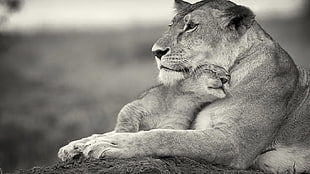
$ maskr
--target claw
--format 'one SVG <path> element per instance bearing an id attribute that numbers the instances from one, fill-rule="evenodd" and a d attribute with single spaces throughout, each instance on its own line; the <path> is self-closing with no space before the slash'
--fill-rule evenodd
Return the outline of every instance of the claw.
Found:
<path id="1" fill-rule="evenodd" d="M 100 153 L 99 158 L 105 158 L 105 154 L 107 150 L 108 152 L 108 148 L 105 149 Z"/>
<path id="2" fill-rule="evenodd" d="M 114 145 L 110 143 L 102 142 L 101 142 L 94 144 L 88 146 L 88 148 L 87 146 L 83 152 L 84 156 L 87 157 L 100 158 L 105 156 L 106 151 L 110 150 L 112 148 L 116 148 L 119 146 L 115 145 Z"/>
<path id="3" fill-rule="evenodd" d="M 84 146 L 83 145 L 82 143 L 76 143 L 78 144 L 73 144 L 73 149 L 76 150 L 80 149 Z"/>

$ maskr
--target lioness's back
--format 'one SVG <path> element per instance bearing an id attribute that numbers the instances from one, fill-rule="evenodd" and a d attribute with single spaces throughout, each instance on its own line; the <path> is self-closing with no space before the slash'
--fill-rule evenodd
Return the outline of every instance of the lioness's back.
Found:
<path id="1" fill-rule="evenodd" d="M 277 139 L 275 140 L 278 142 L 286 145 L 295 144 L 304 145 L 308 147 L 310 146 L 310 94 L 310 71 L 305 70 L 301 67 L 298 67 L 299 73 L 298 86 L 288 107 L 291 107 L 292 113 L 288 114 L 287 122 L 280 131 Z"/>
<path id="2" fill-rule="evenodd" d="M 298 168 L 297 173 L 309 170 L 310 162 L 310 106 L 310 72 L 300 67 L 298 68 L 299 76 L 297 88 L 288 106 L 289 111 L 286 119 L 274 141 L 267 149 L 266 152 L 257 157 L 254 163 L 256 167 L 264 170 L 265 171 L 270 171 L 274 173 L 278 173 L 277 168 L 282 168 L 285 166 L 291 166 L 291 168 Z"/>

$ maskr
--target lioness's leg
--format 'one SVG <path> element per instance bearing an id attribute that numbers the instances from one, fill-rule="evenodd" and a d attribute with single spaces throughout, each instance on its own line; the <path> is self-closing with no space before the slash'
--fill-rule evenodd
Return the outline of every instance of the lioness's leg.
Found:
<path id="1" fill-rule="evenodd" d="M 145 131 L 134 133 L 117 133 L 110 135 L 103 135 L 94 140 L 92 140 L 86 143 L 86 147 L 83 153 L 86 157 L 92 157 L 97 158 L 102 157 L 123 158 L 127 158 L 141 156 L 184 156 L 192 158 L 202 158 L 214 163 L 226 165 L 230 165 L 234 158 L 238 158 L 236 152 L 238 148 L 236 147 L 233 139 L 227 136 L 220 131 L 215 129 L 201 130 L 162 130 Z"/>
<path id="2" fill-rule="evenodd" d="M 254 167 L 258 169 L 262 170 L 268 173 L 304 173 L 302 172 L 309 173 L 310 171 L 310 148 L 292 147 L 280 147 L 273 150 L 258 156 L 254 163 Z"/>

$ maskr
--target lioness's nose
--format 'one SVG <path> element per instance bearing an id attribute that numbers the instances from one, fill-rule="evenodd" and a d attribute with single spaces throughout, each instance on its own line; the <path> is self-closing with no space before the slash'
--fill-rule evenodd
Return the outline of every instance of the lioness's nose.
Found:
<path id="1" fill-rule="evenodd" d="M 155 44 L 152 48 L 152 52 L 157 58 L 161 59 L 162 57 L 163 56 L 167 54 L 170 50 L 170 48 L 164 48 L 160 47 Z"/>

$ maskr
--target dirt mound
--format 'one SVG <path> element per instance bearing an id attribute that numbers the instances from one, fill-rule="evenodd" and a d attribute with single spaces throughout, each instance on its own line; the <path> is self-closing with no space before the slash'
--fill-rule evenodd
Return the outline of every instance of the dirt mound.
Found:
<path id="1" fill-rule="evenodd" d="M 35 167 L 31 169 L 27 170 L 20 170 L 15 174 L 40 174 L 44 173 L 49 174 L 70 174 L 74 173 L 79 174 L 102 174 L 109 173 L 126 174 L 124 173 L 133 174 L 173 174 L 204 173 L 229 174 L 233 173 L 244 174 L 262 174 L 261 172 L 257 171 L 234 170 L 208 164 L 202 161 L 198 161 L 183 157 L 156 158 L 146 157 L 144 158 L 118 159 L 90 159 L 80 158 L 58 163 L 50 166 L 42 167 Z"/>

